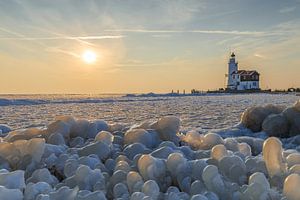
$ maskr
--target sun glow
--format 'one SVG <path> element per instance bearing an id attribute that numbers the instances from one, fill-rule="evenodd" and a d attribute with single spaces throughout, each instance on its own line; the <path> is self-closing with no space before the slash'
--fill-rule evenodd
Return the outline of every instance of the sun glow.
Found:
<path id="1" fill-rule="evenodd" d="M 82 57 L 83 61 L 88 64 L 92 64 L 92 63 L 96 62 L 97 56 L 95 52 L 90 50 L 86 50 L 88 51 L 83 52 Z"/>

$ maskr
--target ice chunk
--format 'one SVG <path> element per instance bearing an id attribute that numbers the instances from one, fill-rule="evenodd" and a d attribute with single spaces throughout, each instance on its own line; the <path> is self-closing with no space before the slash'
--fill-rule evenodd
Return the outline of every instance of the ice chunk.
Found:
<path id="1" fill-rule="evenodd" d="M 153 157 L 150 155 L 143 155 L 139 158 L 138 163 L 138 168 L 141 175 L 144 179 L 145 180 L 150 180 L 150 179 L 154 180 L 158 180 L 165 177 L 166 169 L 166 167 L 164 161 L 161 160 Z"/>
<path id="2" fill-rule="evenodd" d="M 18 189 L 7 189 L 6 187 L 2 186 L 0 186 L 0 192 L 1 200 L 23 200 L 23 196 L 22 192 Z"/>
<path id="3" fill-rule="evenodd" d="M 34 171 L 30 178 L 29 177 L 26 181 L 26 183 L 34 182 L 32 183 L 44 182 L 48 183 L 50 185 L 55 186 L 58 182 L 58 181 L 56 177 L 51 175 L 48 169 L 44 168 L 40 169 L 38 169 Z"/>
<path id="4" fill-rule="evenodd" d="M 249 182 L 248 184 L 250 185 L 254 183 L 260 184 L 261 186 L 259 187 L 261 187 L 266 191 L 268 191 L 270 189 L 270 185 L 267 179 L 264 174 L 260 172 L 257 172 L 253 174 L 249 177 Z"/>
<path id="5" fill-rule="evenodd" d="M 131 195 L 130 200 L 139 200 L 143 199 L 146 195 L 144 193 L 140 192 L 135 192 Z"/>
<path id="6" fill-rule="evenodd" d="M 251 148 L 247 143 L 239 143 L 238 145 L 238 149 L 240 153 L 244 155 L 245 157 L 250 156 L 252 155 Z"/>
<path id="7" fill-rule="evenodd" d="M 283 192 L 287 198 L 287 200 L 299 200 L 300 198 L 300 189 L 299 191 L 300 185 L 300 175 L 298 174 L 291 174 L 285 179 L 284 183 Z"/>
<path id="8" fill-rule="evenodd" d="M 261 131 L 263 122 L 269 114 L 278 114 L 282 112 L 282 108 L 271 105 L 266 105 L 268 106 L 257 106 L 251 107 L 245 110 L 243 114 L 242 113 L 241 121 L 246 127 L 250 129 L 254 132 L 258 132 Z"/>
<path id="9" fill-rule="evenodd" d="M 98 191 L 90 192 L 89 191 L 86 193 L 81 193 L 81 191 L 79 191 L 75 199 L 76 200 L 106 200 L 106 198 L 103 192 L 102 191 Z"/>
<path id="10" fill-rule="evenodd" d="M 78 188 L 71 189 L 65 186 L 64 186 L 60 188 L 59 189 L 49 193 L 49 196 L 51 200 L 53 199 L 54 200 L 61 200 L 59 199 L 67 200 L 71 200 L 75 198 L 77 194 L 78 190 Z"/>
<path id="11" fill-rule="evenodd" d="M 70 133 L 70 137 L 75 138 L 73 137 L 78 137 L 78 136 L 83 138 L 87 138 L 88 134 L 89 131 L 93 132 L 97 132 L 96 126 L 91 126 L 89 121 L 85 119 L 78 119 L 80 120 L 76 120 L 76 122 L 71 128 Z"/>
<path id="12" fill-rule="evenodd" d="M 44 182 L 40 182 L 36 183 L 31 183 L 27 184 L 24 193 L 24 200 L 30 200 L 34 199 L 40 194 L 48 194 L 52 191 L 54 190 L 52 188 L 48 183 Z"/>
<path id="13" fill-rule="evenodd" d="M 13 142 L 17 140 L 27 140 L 38 137 L 42 137 L 40 136 L 44 133 L 43 132 L 41 129 L 37 128 L 27 128 L 29 129 L 22 130 L 18 130 L 10 132 L 7 135 L 4 139 L 5 141 L 9 142 Z"/>
<path id="14" fill-rule="evenodd" d="M 161 140 L 170 141 L 175 142 L 173 143 L 178 144 L 179 140 L 179 138 L 177 135 L 178 131 L 179 133 L 180 123 L 180 119 L 174 116 L 167 116 L 160 118 L 157 122 L 152 125 L 152 129 L 153 127 L 158 133 Z"/>
<path id="15" fill-rule="evenodd" d="M 57 132 L 56 133 L 52 133 L 48 138 L 47 142 L 50 144 L 57 145 L 65 145 L 65 141 L 63 135 Z"/>
<path id="16" fill-rule="evenodd" d="M 139 182 L 142 182 L 143 184 L 143 180 L 139 173 L 134 171 L 130 171 L 127 175 L 126 183 L 127 183 L 128 188 L 131 193 L 133 192 L 134 185 Z"/>
<path id="17" fill-rule="evenodd" d="M 144 152 L 148 149 L 143 144 L 139 143 L 135 143 L 128 145 L 123 151 L 129 159 L 133 159 L 137 154 L 141 154 L 146 153 Z"/>
<path id="18" fill-rule="evenodd" d="M 214 146 L 219 144 L 223 144 L 224 142 L 222 138 L 222 137 L 217 134 L 213 133 L 210 133 L 206 134 L 203 138 L 203 142 L 202 149 L 210 149 L 214 147 Z"/>
<path id="19" fill-rule="evenodd" d="M 204 183 L 208 190 L 218 194 L 218 196 L 223 196 L 225 193 L 225 186 L 223 181 L 219 173 L 218 174 L 218 169 L 216 166 L 212 165 L 208 165 L 203 171 L 202 178 L 204 182 Z"/>
<path id="20" fill-rule="evenodd" d="M 98 141 L 98 142 L 87 145 L 79 149 L 78 148 L 78 152 L 79 156 L 88 156 L 92 154 L 94 154 L 98 155 L 99 158 L 103 160 L 107 158 L 109 156 L 110 152 L 110 147 L 106 144 L 100 141 Z"/>
<path id="21" fill-rule="evenodd" d="M 195 195 L 194 194 L 191 198 L 191 200 L 208 200 L 208 198 L 206 196 L 199 194 Z"/>
<path id="22" fill-rule="evenodd" d="M 149 148 L 151 148 L 153 145 L 153 139 L 150 133 L 143 129 L 130 129 L 125 133 L 124 140 L 124 144 L 127 144 L 140 143 L 144 145 Z"/>
<path id="23" fill-rule="evenodd" d="M 80 165 L 77 169 L 75 175 L 67 178 L 65 181 L 65 185 L 71 188 L 76 187 L 76 186 L 81 190 L 88 190 L 92 191 L 92 190 L 97 183 L 98 182 L 99 182 L 103 183 L 104 179 L 104 177 L 100 170 L 98 169 L 93 170 L 88 167 L 89 166 L 84 165 Z"/>
<path id="24" fill-rule="evenodd" d="M 217 145 L 212 148 L 211 155 L 212 158 L 219 161 L 220 160 L 224 157 L 228 155 L 228 154 L 227 150 L 225 146 L 221 144 L 220 144 L 218 145 Z"/>
<path id="25" fill-rule="evenodd" d="M 272 177 L 276 175 L 281 175 L 287 171 L 286 167 L 286 163 L 283 162 L 282 153 L 282 144 L 280 140 L 274 137 L 270 137 L 264 142 L 263 149 L 263 157 L 266 164 L 267 169 L 270 177 Z"/>
<path id="26" fill-rule="evenodd" d="M 300 164 L 300 153 L 293 153 L 289 155 L 288 155 L 286 159 L 287 163 L 289 168 L 297 164 Z"/>
<path id="27" fill-rule="evenodd" d="M 241 185 L 245 183 L 246 181 L 246 166 L 242 159 L 239 157 L 234 155 L 232 156 L 227 156 L 222 158 L 219 162 L 219 166 L 220 172 L 232 181 L 237 183 Z"/>
<path id="28" fill-rule="evenodd" d="M 158 197 L 160 189 L 157 183 L 153 180 L 149 180 L 145 182 L 142 189 L 142 192 L 148 196 L 149 196 L 153 199 L 155 200 Z"/>
<path id="29" fill-rule="evenodd" d="M 8 189 L 21 189 L 25 188 L 25 182 L 24 175 L 24 171 L 20 170 L 12 171 L 14 172 L 8 172 L 7 170 L 3 170 L 1 171 L 0 172 L 0 185 L 5 187 Z"/>
<path id="30" fill-rule="evenodd" d="M 47 134 L 49 134 L 49 135 L 53 133 L 60 133 L 65 139 L 69 139 L 71 127 L 72 125 L 69 123 L 59 120 L 57 121 L 56 121 L 52 123 L 47 126 Z M 75 123 L 75 122 L 76 121 L 72 122 Z"/>
<path id="31" fill-rule="evenodd" d="M 262 126 L 262 130 L 266 132 L 269 136 L 283 137 L 287 137 L 289 132 L 288 127 L 288 122 L 286 118 L 283 115 L 279 114 L 271 114 L 264 120 Z"/>
<path id="32" fill-rule="evenodd" d="M 111 145 L 113 141 L 114 137 L 110 132 L 106 131 L 102 131 L 98 133 L 95 138 L 95 141 L 103 141 L 101 142 L 108 144 L 106 145 Z"/>
<path id="33" fill-rule="evenodd" d="M 184 175 L 183 174 L 186 169 L 187 165 L 187 161 L 182 154 L 178 153 L 173 153 L 169 155 L 166 163 L 168 171 L 170 172 L 174 180 L 175 177 L 175 181 L 178 174 L 180 174 Z"/>
<path id="34" fill-rule="evenodd" d="M 289 136 L 294 136 L 299 134 L 300 132 L 300 115 L 299 106 L 299 102 L 292 107 L 290 107 L 284 110 L 282 114 L 283 114 L 283 116 L 287 118 L 289 125 Z"/>

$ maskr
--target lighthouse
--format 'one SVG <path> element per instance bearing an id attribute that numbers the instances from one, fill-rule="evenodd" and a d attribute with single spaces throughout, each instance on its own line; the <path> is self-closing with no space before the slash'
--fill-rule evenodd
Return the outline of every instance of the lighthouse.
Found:
<path id="1" fill-rule="evenodd" d="M 228 65 L 228 73 L 227 78 L 228 76 L 227 88 L 230 89 L 236 89 L 236 82 L 233 77 L 232 74 L 238 71 L 238 63 L 236 61 L 234 52 L 232 52 L 232 53 L 229 60 Z"/>
<path id="2" fill-rule="evenodd" d="M 235 54 L 231 53 L 228 64 L 228 71 L 227 78 L 228 76 L 227 83 L 227 90 L 243 91 L 248 90 L 256 91 L 260 90 L 259 83 L 259 78 L 260 74 L 255 70 L 239 70 L 238 67 L 238 62 L 236 61 Z"/>

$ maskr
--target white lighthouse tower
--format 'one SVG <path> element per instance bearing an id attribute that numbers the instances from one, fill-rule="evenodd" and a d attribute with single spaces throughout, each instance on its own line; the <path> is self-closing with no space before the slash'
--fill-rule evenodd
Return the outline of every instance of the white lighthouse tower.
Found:
<path id="1" fill-rule="evenodd" d="M 235 55 L 233 51 L 232 53 L 229 60 L 228 67 L 228 76 L 227 74 L 228 80 L 227 85 L 227 89 L 232 89 L 232 90 L 236 89 L 236 81 L 232 75 L 233 73 L 238 71 L 238 64 L 235 59 Z"/>

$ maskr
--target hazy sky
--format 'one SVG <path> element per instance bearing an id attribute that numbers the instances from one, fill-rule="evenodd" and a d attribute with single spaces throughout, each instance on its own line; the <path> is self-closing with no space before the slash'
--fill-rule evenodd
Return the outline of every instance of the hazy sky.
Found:
<path id="1" fill-rule="evenodd" d="M 261 73 L 261 84 L 263 88 L 275 88 L 300 87 L 300 0 L 113 0 L 0 0 L 0 93 L 105 93 L 154 92 L 166 92 L 179 89 L 188 91 L 193 88 L 206 90 L 224 87 L 224 75 L 227 70 L 227 61 L 230 50 L 235 50 L 241 69 L 255 69 Z M 97 61 L 92 64 L 88 64 L 83 61 L 80 55 L 87 50 L 94 51 L 97 55 Z"/>

